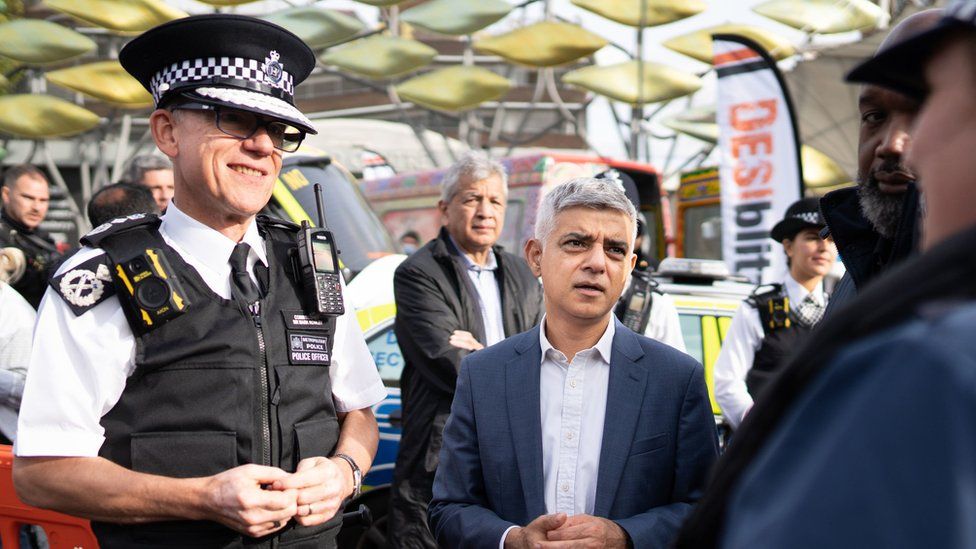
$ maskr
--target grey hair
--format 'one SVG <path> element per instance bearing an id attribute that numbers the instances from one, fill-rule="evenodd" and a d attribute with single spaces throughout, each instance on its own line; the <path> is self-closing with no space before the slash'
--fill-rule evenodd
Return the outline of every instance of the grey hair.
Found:
<path id="1" fill-rule="evenodd" d="M 128 183 L 137 184 L 142 184 L 144 175 L 149 171 L 160 170 L 173 170 L 171 161 L 167 158 L 154 154 L 141 154 L 133 157 L 129 162 L 125 170 L 123 181 Z"/>
<path id="2" fill-rule="evenodd" d="M 575 207 L 583 207 L 595 210 L 614 210 L 626 214 L 631 221 L 632 227 L 636 227 L 636 208 L 626 195 L 621 185 L 611 180 L 588 177 L 581 177 L 572 179 L 552 189 L 545 197 L 538 211 L 535 227 L 535 238 L 542 243 L 548 238 L 555 227 L 555 219 L 557 215 L 567 209 Z M 630 242 L 633 242 L 634 233 L 632 233 Z"/>
<path id="3" fill-rule="evenodd" d="M 446 203 L 453 199 L 457 192 L 460 185 L 473 182 L 481 181 L 495 175 L 501 178 L 504 189 L 507 195 L 507 173 L 503 165 L 499 162 L 490 158 L 484 153 L 480 151 L 471 150 L 464 153 L 448 170 L 441 182 L 441 200 Z"/>

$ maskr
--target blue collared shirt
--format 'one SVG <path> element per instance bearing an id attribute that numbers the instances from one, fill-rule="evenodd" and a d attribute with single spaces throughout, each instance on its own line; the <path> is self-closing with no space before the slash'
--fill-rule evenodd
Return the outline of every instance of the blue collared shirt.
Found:
<path id="1" fill-rule="evenodd" d="M 450 241 L 463 259 L 467 273 L 478 294 L 479 307 L 485 331 L 486 342 L 481 342 L 487 347 L 505 339 L 503 319 L 501 307 L 501 299 L 499 286 L 494 273 L 498 267 L 497 260 L 493 250 L 489 250 L 489 254 L 485 266 L 475 264 L 451 236 Z"/>

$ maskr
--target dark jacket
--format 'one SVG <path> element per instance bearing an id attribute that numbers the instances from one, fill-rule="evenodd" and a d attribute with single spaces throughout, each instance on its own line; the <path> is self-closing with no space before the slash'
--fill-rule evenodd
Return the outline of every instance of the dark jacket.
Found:
<path id="1" fill-rule="evenodd" d="M 54 241 L 43 231 L 39 229 L 30 229 L 8 215 L 6 211 L 0 211 L 0 247 L 9 246 L 19 248 L 24 252 L 26 260 L 26 268 L 22 277 L 15 283 L 10 285 L 18 291 L 36 310 L 47 287 L 47 282 L 60 258 L 60 254 Z"/>
<path id="2" fill-rule="evenodd" d="M 423 521 L 438 460 L 443 428 L 449 414 L 461 361 L 469 352 L 449 345 L 449 338 L 454 330 L 469 331 L 480 343 L 486 340 L 477 294 L 465 270 L 464 260 L 454 246 L 446 230 L 442 228 L 439 236 L 414 253 L 397 268 L 394 279 L 394 288 L 397 311 L 395 331 L 404 359 L 404 367 L 401 379 L 403 430 L 396 463 L 391 526 L 400 538 L 421 537 L 431 541 Z M 526 331 L 540 322 L 543 311 L 541 287 L 524 260 L 494 247 L 498 267 L 494 274 L 499 283 L 505 335 L 509 336 Z"/>
<path id="3" fill-rule="evenodd" d="M 910 256 L 917 248 L 919 237 L 919 194 L 915 185 L 909 184 L 904 197 L 901 218 L 894 238 L 888 239 L 879 234 L 862 213 L 857 188 L 846 188 L 831 192 L 821 198 L 820 209 L 846 269 L 845 275 L 833 290 L 826 314 L 830 315 L 838 307 L 849 301 L 881 272 Z"/>
<path id="4" fill-rule="evenodd" d="M 797 352 L 781 374 L 771 382 L 769 389 L 745 418 L 738 432 L 718 464 L 706 493 L 681 531 L 676 547 L 700 548 L 717 546 L 729 511 L 730 502 L 771 439 L 782 431 L 784 418 L 790 417 L 796 405 L 808 398 L 808 391 L 833 370 L 837 356 L 867 338 L 908 322 L 920 316 L 945 313 L 947 305 L 976 299 L 976 257 L 972 252 L 976 247 L 976 226 L 939 244 L 926 252 L 897 266 L 863 291 L 847 306 L 838 309 L 834 318 L 823 324 Z M 849 398 L 851 393 L 844 393 L 837 398 Z M 803 497 L 793 492 L 789 498 Z M 829 469 L 834 463 L 820 465 Z"/>

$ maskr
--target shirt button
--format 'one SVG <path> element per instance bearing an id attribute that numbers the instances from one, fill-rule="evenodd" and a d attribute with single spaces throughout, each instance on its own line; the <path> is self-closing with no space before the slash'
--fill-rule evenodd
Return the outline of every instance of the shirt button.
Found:
<path id="1" fill-rule="evenodd" d="M 575 388 L 577 387 L 577 383 L 576 379 L 572 379 L 570 382 L 570 384 L 571 388 Z"/>
<path id="2" fill-rule="evenodd" d="M 562 492 L 566 493 L 567 492 L 569 491 L 569 486 L 567 483 L 563 483 L 561 487 Z"/>
<path id="3" fill-rule="evenodd" d="M 566 435 L 566 440 L 570 440 L 570 442 L 573 438 L 573 433 L 571 432 L 567 432 Z"/>

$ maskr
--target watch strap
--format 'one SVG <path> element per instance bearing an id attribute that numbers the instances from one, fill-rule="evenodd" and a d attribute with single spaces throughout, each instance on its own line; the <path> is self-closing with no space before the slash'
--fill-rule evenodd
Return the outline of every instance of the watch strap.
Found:
<path id="1" fill-rule="evenodd" d="M 342 453 L 336 453 L 333 457 L 339 458 L 348 463 L 352 470 L 354 482 L 354 489 L 351 498 L 356 498 L 361 494 L 362 480 L 362 472 L 361 470 L 352 457 Z"/>

